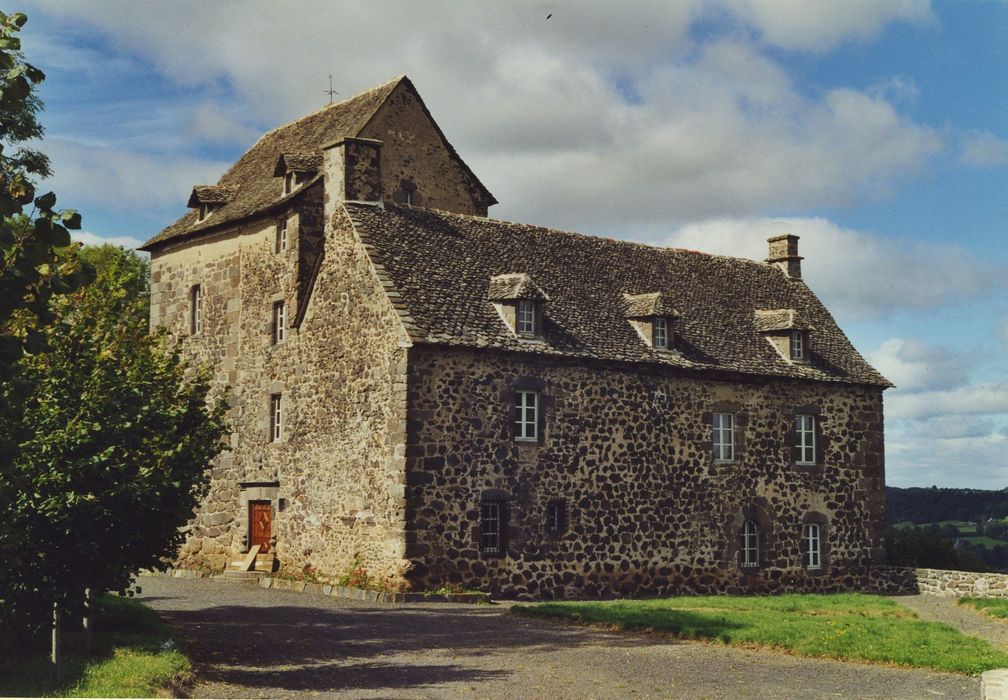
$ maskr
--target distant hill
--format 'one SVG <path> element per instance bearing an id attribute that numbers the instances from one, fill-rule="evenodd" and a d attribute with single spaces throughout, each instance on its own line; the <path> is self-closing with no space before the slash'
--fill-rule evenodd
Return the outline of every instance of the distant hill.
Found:
<path id="1" fill-rule="evenodd" d="M 1008 489 L 1000 490 L 959 489 L 931 487 L 927 488 L 906 488 L 886 487 L 887 520 L 891 524 L 908 521 L 918 524 L 932 523 L 944 521 L 976 521 L 982 519 L 995 518 L 999 519 L 1008 518 Z"/>

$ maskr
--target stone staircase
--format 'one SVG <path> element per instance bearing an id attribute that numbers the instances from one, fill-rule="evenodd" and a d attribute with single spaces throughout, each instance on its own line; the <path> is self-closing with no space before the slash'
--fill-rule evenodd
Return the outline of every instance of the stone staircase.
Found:
<path id="1" fill-rule="evenodd" d="M 275 565 L 275 556 L 272 552 L 268 553 L 260 553 L 260 545 L 254 545 L 242 559 L 232 561 L 226 567 L 221 579 L 236 581 L 254 581 L 264 574 L 272 573 Z"/>

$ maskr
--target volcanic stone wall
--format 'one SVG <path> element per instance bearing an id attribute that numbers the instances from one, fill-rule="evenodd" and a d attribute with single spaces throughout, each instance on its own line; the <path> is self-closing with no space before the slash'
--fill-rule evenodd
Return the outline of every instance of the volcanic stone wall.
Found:
<path id="1" fill-rule="evenodd" d="M 415 588 L 436 587 L 446 583 L 487 590 L 506 597 L 541 598 L 585 595 L 754 592 L 855 589 L 867 586 L 870 565 L 883 563 L 884 483 L 881 392 L 878 388 L 733 377 L 717 380 L 642 368 L 581 364 L 531 356 L 419 346 L 410 349 L 407 460 L 407 557 L 413 563 L 407 577 Z M 508 522 L 506 557 L 485 556 L 480 550 L 481 498 L 505 497 Z M 538 443 L 516 442 L 512 436 L 515 390 L 539 390 L 542 433 Z M 790 447 L 795 412 L 817 414 L 821 459 L 814 466 L 795 466 Z M 713 459 L 711 412 L 733 412 L 736 423 L 736 460 L 720 464 Z M 818 571 L 803 568 L 800 539 L 803 523 L 820 523 L 823 540 L 823 567 Z M 739 563 L 740 530 L 745 519 L 754 519 L 760 526 L 760 567 L 743 569 Z M 547 503 L 562 498 L 566 506 L 566 531 L 556 538 L 547 534 Z"/>

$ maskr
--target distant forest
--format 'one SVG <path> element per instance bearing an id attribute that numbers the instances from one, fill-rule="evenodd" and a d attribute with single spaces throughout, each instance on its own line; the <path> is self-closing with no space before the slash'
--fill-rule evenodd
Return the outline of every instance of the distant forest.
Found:
<path id="1" fill-rule="evenodd" d="M 887 522 L 894 524 L 908 521 L 917 524 L 924 524 L 945 521 L 984 521 L 990 518 L 999 519 L 1008 518 L 1008 489 L 995 491 L 989 490 L 924 487 L 904 488 L 886 487 Z"/>

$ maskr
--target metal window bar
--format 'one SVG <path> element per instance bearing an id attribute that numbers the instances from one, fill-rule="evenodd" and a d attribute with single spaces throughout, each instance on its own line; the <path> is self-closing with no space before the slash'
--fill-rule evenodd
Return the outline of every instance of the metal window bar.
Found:
<path id="1" fill-rule="evenodd" d="M 753 567 L 758 566 L 758 560 L 759 536 L 757 524 L 751 520 L 747 520 L 744 524 L 741 536 L 742 567 Z"/>
<path id="2" fill-rule="evenodd" d="M 499 554 L 501 550 L 501 505 L 499 501 L 485 501 L 482 506 L 482 544 L 483 552 L 487 554 Z"/>

